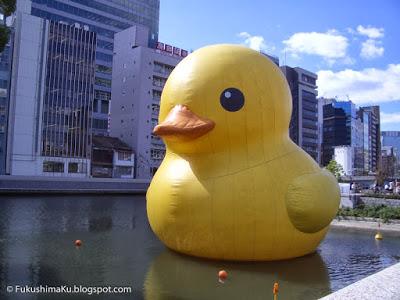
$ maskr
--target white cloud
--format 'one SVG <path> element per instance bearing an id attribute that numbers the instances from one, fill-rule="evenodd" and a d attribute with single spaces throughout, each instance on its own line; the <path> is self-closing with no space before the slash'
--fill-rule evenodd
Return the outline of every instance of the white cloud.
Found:
<path id="1" fill-rule="evenodd" d="M 257 51 L 261 51 L 272 52 L 276 49 L 273 45 L 267 45 L 266 41 L 265 41 L 264 37 L 255 35 L 255 36 L 252 35 L 247 32 L 242 32 L 238 34 L 238 36 L 244 39 L 244 44 L 248 47 Z"/>
<path id="2" fill-rule="evenodd" d="M 335 30 L 330 30 L 325 33 L 313 32 L 300 32 L 293 34 L 289 39 L 282 41 L 286 46 L 285 50 L 291 53 L 295 56 L 302 54 L 317 55 L 323 57 L 330 64 L 334 63 L 338 59 L 343 59 L 347 57 L 348 40 L 345 36 L 341 35 Z"/>
<path id="3" fill-rule="evenodd" d="M 338 96 L 342 99 L 345 95 L 349 95 L 350 99 L 357 104 L 378 103 L 400 100 L 400 64 L 391 64 L 385 69 L 380 69 L 372 68 L 364 69 L 359 71 L 348 69 L 339 72 L 335 72 L 328 70 L 322 70 L 318 72 L 318 82 L 319 96 L 326 97 L 333 97 Z"/>
<path id="4" fill-rule="evenodd" d="M 362 35 L 364 35 L 371 39 L 378 38 L 382 38 L 384 35 L 384 28 L 379 28 L 370 26 L 364 27 L 362 25 L 358 25 L 360 26 L 357 26 L 357 32 Z"/>
<path id="5" fill-rule="evenodd" d="M 360 52 L 361 57 L 368 59 L 370 59 L 382 56 L 384 52 L 384 47 L 380 46 L 382 42 L 371 39 L 369 39 L 362 43 L 361 54 Z"/>
<path id="6" fill-rule="evenodd" d="M 400 112 L 390 113 L 381 112 L 380 115 L 381 120 L 380 120 L 382 124 L 389 124 L 396 123 L 400 123 Z"/>

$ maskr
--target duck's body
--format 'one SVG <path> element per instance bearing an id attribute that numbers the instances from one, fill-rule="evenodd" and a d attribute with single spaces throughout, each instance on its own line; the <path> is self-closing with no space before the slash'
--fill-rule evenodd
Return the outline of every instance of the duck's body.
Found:
<path id="1" fill-rule="evenodd" d="M 225 131 L 217 121 L 214 128 L 215 135 L 206 134 L 189 142 L 167 142 L 166 156 L 152 181 L 147 194 L 147 207 L 150 224 L 153 230 L 169 248 L 191 255 L 216 259 L 237 260 L 273 260 L 290 258 L 304 255 L 313 251 L 325 235 L 329 224 L 338 207 L 338 188 L 334 177 L 321 169 L 305 152 L 291 141 L 286 133 L 266 132 L 257 140 L 257 118 L 263 120 L 263 127 L 279 128 L 279 124 L 268 108 L 252 111 L 253 118 L 246 115 L 238 115 L 227 121 L 237 124 L 238 129 Z M 208 118 L 217 112 L 209 109 Z M 246 108 L 251 110 L 251 103 Z M 166 120 L 170 117 L 159 117 Z"/>

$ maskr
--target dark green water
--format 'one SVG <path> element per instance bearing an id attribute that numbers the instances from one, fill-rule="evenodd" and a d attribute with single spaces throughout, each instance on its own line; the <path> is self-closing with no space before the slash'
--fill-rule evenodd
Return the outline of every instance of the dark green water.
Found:
<path id="1" fill-rule="evenodd" d="M 330 293 L 395 263 L 400 260 L 400 238 L 385 236 L 384 240 L 377 242 L 371 233 L 330 231 L 316 253 L 302 258 L 287 261 L 264 263 L 235 263 L 201 260 L 176 254 L 166 249 L 153 234 L 147 222 L 144 196 L 0 196 L 0 299 L 193 299 L 272 299 L 272 288 L 275 281 L 280 283 L 279 299 L 315 299 Z M 132 293 L 100 295 L 70 294 L 7 293 L 6 286 L 71 286 L 75 285 L 90 286 L 132 286 Z M 218 282 L 217 274 L 220 269 L 226 269 L 230 277 L 224 284 Z M 82 240 L 83 244 L 79 249 L 73 245 L 76 239 Z"/>

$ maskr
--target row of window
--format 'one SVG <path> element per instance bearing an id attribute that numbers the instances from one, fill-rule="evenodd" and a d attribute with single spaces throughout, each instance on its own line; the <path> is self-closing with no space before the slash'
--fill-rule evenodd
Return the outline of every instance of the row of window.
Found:
<path id="1" fill-rule="evenodd" d="M 95 84 L 101 86 L 111 88 L 111 80 L 97 77 L 95 79 Z"/>
<path id="2" fill-rule="evenodd" d="M 167 76 L 171 73 L 174 68 L 173 66 L 172 66 L 157 62 L 154 62 L 154 72 L 157 72 L 163 74 Z"/>
<path id="3" fill-rule="evenodd" d="M 103 91 L 97 90 L 95 90 L 95 99 L 102 100 L 110 101 L 111 99 L 111 94 L 112 93 Z"/>
<path id="4" fill-rule="evenodd" d="M 101 65 L 97 64 L 96 67 L 96 72 L 107 74 L 112 74 L 112 67 Z"/>
<path id="5" fill-rule="evenodd" d="M 112 63 L 113 57 L 112 55 L 107 54 L 99 52 L 96 52 L 96 59 L 101 60 L 103 61 Z"/>
<path id="6" fill-rule="evenodd" d="M 43 172 L 60 173 L 64 173 L 64 163 L 62 162 L 48 161 L 44 161 L 43 164 Z M 86 173 L 87 169 L 87 167 L 86 163 L 80 162 L 69 162 L 68 165 L 68 173 Z"/>
<path id="7" fill-rule="evenodd" d="M 34 7 L 32 7 L 31 12 L 32 15 L 40 17 L 45 19 L 52 20 L 58 22 L 62 21 L 67 23 L 72 24 L 76 23 L 76 20 L 62 16 L 58 15 L 54 13 L 50 13 Z M 98 27 L 99 26 L 90 25 L 90 30 L 94 31 L 100 35 L 113 39 L 114 35 L 114 31 L 109 30 Z"/>
<path id="8" fill-rule="evenodd" d="M 34 0 L 33 2 L 40 4 L 46 5 L 48 7 L 68 13 L 73 14 L 71 15 L 77 16 L 97 22 L 115 27 L 121 29 L 125 29 L 131 26 L 130 24 L 126 23 L 97 14 L 91 11 L 86 10 L 53 0 Z"/>
<path id="9" fill-rule="evenodd" d="M 154 16 L 153 20 L 139 15 L 137 13 L 133 13 L 133 11 L 129 11 L 118 9 L 114 7 L 100 3 L 94 0 L 72 0 L 70 1 L 75 2 L 98 10 L 103 11 L 108 13 L 122 18 L 128 20 L 144 25 L 150 28 L 155 29 L 157 26 L 158 19 L 157 21 L 156 17 L 158 16 Z M 128 27 L 130 26 L 129 24 Z"/>

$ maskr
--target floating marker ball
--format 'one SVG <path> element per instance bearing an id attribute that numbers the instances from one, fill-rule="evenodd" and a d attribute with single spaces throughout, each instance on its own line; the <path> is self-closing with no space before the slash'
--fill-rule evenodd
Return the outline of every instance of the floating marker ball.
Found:
<path id="1" fill-rule="evenodd" d="M 225 270 L 221 270 L 220 272 L 219 270 L 218 277 L 219 279 L 223 281 L 225 281 L 227 279 L 228 275 L 226 271 Z"/>

